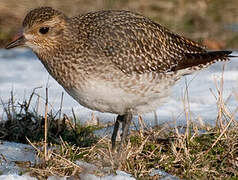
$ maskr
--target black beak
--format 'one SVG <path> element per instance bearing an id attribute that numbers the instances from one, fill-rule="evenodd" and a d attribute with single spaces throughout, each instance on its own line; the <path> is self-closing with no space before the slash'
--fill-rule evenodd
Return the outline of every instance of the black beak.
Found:
<path id="1" fill-rule="evenodd" d="M 9 49 L 16 47 L 21 46 L 25 44 L 26 40 L 22 32 L 22 31 L 18 33 L 17 33 L 15 37 L 14 37 L 12 42 L 8 44 L 8 45 L 4 48 Z"/>

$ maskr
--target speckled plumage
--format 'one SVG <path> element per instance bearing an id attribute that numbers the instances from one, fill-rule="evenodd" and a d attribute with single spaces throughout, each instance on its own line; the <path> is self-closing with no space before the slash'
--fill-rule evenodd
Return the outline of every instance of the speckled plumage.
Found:
<path id="1" fill-rule="evenodd" d="M 81 104 L 91 109 L 103 112 L 109 112 L 118 114 L 122 116 L 126 114 L 139 114 L 151 111 L 157 108 L 160 104 L 164 102 L 169 93 L 170 87 L 182 76 L 203 68 L 217 61 L 227 60 L 231 51 L 223 51 L 209 52 L 198 44 L 192 41 L 171 32 L 159 24 L 141 15 L 132 12 L 120 10 L 112 10 L 93 12 L 69 18 L 62 13 L 49 7 L 44 7 L 35 9 L 28 13 L 23 23 L 23 36 L 25 39 L 25 45 L 31 48 L 36 54 L 49 72 L 65 89 L 74 98 Z M 42 34 L 38 30 L 43 27 L 49 28 L 49 32 Z"/>

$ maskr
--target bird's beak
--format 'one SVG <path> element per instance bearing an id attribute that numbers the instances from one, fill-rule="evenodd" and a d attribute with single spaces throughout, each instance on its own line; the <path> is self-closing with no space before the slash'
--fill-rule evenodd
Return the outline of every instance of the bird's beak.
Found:
<path id="1" fill-rule="evenodd" d="M 25 44 L 26 40 L 23 34 L 23 29 L 21 29 L 14 37 L 11 43 L 10 43 L 4 48 L 9 49 L 16 47 L 21 46 Z"/>

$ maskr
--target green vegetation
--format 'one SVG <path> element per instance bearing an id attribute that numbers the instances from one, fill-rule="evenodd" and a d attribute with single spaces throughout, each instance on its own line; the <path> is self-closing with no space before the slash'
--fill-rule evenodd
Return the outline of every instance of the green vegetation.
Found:
<path id="1" fill-rule="evenodd" d="M 7 121 L 0 121 L 0 139 L 8 141 L 11 141 L 23 143 L 28 143 L 28 140 L 32 142 L 38 142 L 44 139 L 44 129 L 45 117 L 38 114 L 38 106 L 31 108 L 32 98 L 36 95 L 34 90 L 30 96 L 29 100 L 21 103 L 15 102 L 13 97 L 13 93 L 11 93 L 11 97 L 9 101 L 6 106 L 2 101 L 2 105 L 7 116 Z M 93 131 L 101 128 L 97 126 L 84 126 L 79 123 L 76 124 L 76 118 L 70 118 L 65 115 L 59 119 L 59 114 L 60 110 L 55 115 L 51 112 L 47 114 L 48 126 L 48 143 L 60 144 L 61 140 L 69 142 L 80 147 L 87 147 L 92 145 L 97 142 L 98 138 L 94 135 Z"/>

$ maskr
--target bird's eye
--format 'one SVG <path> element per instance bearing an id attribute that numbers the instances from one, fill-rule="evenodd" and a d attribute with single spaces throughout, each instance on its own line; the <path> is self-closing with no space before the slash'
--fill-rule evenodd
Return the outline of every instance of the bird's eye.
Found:
<path id="1" fill-rule="evenodd" d="M 39 30 L 39 31 L 41 34 L 45 34 L 48 33 L 49 29 L 49 27 L 41 27 Z"/>

